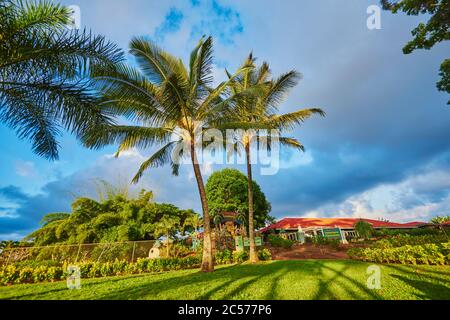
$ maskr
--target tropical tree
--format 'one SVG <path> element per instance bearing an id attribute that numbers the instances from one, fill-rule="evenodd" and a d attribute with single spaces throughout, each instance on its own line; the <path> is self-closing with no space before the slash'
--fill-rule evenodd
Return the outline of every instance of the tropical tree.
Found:
<path id="1" fill-rule="evenodd" d="M 359 220 L 359 221 L 355 223 L 354 227 L 361 238 L 367 239 L 371 237 L 374 232 L 373 226 L 369 223 L 368 222 L 363 220 Z"/>
<path id="2" fill-rule="evenodd" d="M 155 228 L 154 236 L 157 238 L 161 236 L 166 236 L 167 252 L 167 257 L 169 257 L 170 249 L 170 238 L 172 233 L 176 231 L 180 223 L 180 219 L 179 218 L 174 216 L 165 215 L 156 223 Z"/>
<path id="3" fill-rule="evenodd" d="M 77 198 L 72 205 L 72 211 L 68 213 L 51 213 L 43 217 L 40 228 L 27 236 L 26 240 L 31 240 L 37 245 L 68 244 L 118 242 L 148 240 L 154 240 L 162 219 L 172 217 L 180 223 L 174 232 L 185 232 L 182 226 L 187 224 L 187 221 L 193 221 L 198 214 L 191 210 L 182 210 L 171 204 L 153 202 L 153 195 L 151 191 L 142 190 L 138 196 L 125 198 L 122 194 L 112 195 L 105 199 L 97 200 L 86 198 Z"/>
<path id="4" fill-rule="evenodd" d="M 119 144 L 117 155 L 126 150 L 133 148 L 146 148 L 156 144 L 164 145 L 141 165 L 132 182 L 137 183 L 148 168 L 171 164 L 173 175 L 178 175 L 180 164 L 185 157 L 189 157 L 193 168 L 201 200 L 204 224 L 204 238 L 202 271 L 214 271 L 211 247 L 211 224 L 203 179 L 198 159 L 197 152 L 202 143 L 200 138 L 213 119 L 220 114 L 219 110 L 234 103 L 247 92 L 232 96 L 228 89 L 230 81 L 226 81 L 213 88 L 212 63 L 212 37 L 201 40 L 191 54 L 188 68 L 184 65 L 183 61 L 164 51 L 154 43 L 143 38 L 134 38 L 130 44 L 130 53 L 135 57 L 140 70 L 128 65 L 122 64 L 109 68 L 95 68 L 92 73 L 103 96 L 102 109 L 124 116 L 133 121 L 135 125 L 100 125 L 84 137 L 85 145 L 92 148 L 99 148 L 109 144 Z M 236 75 L 246 69 L 244 65 Z"/>
<path id="5" fill-rule="evenodd" d="M 431 219 L 431 223 L 438 224 L 442 224 L 447 222 L 450 221 L 450 216 L 437 216 Z"/>
<path id="6" fill-rule="evenodd" d="M 108 42 L 101 36 L 94 36 L 90 32 L 71 30 L 67 28 L 70 18 L 69 8 L 48 1 L 0 0 L 0 120 L 14 130 L 20 138 L 31 140 L 35 154 L 51 159 L 58 158 L 58 144 L 56 137 L 63 127 L 78 136 L 90 125 L 110 122 L 110 118 L 96 105 L 96 97 L 89 82 L 87 72 L 94 65 L 109 66 L 122 60 L 122 53 L 116 46 Z"/>
<path id="7" fill-rule="evenodd" d="M 218 121 L 225 121 L 217 125 L 223 129 L 249 129 L 234 135 L 235 151 L 239 152 L 242 148 L 245 153 L 247 170 L 248 196 L 250 252 L 250 261 L 254 263 L 258 260 L 255 244 L 254 217 L 254 199 L 251 151 L 255 139 L 263 138 L 270 142 L 272 136 L 257 133 L 255 129 L 286 131 L 292 130 L 314 114 L 326 115 L 321 109 L 317 108 L 304 109 L 281 115 L 276 114 L 278 107 L 283 101 L 290 89 L 297 85 L 301 75 L 295 71 L 291 71 L 282 75 L 276 79 L 271 79 L 271 71 L 268 64 L 264 62 L 258 69 L 255 64 L 255 59 L 251 53 L 243 64 L 252 67 L 233 77 L 227 72 L 232 85 L 232 93 L 237 96 L 242 92 L 252 91 L 252 95 L 246 95 L 235 103 L 233 109 L 229 112 L 225 111 L 224 116 Z M 281 145 L 304 151 L 304 146 L 294 138 L 282 136 L 278 139 Z"/>
<path id="8" fill-rule="evenodd" d="M 213 217 L 217 214 L 224 212 L 234 212 L 239 213 L 240 221 L 247 225 L 249 212 L 248 189 L 248 185 L 247 176 L 237 169 L 232 169 L 228 168 L 213 173 L 208 179 L 206 186 L 206 190 L 209 209 Z M 265 226 L 269 222 L 273 222 L 274 218 L 269 215 L 271 210 L 271 205 L 261 188 L 254 180 L 252 184 L 254 212 L 254 224 L 255 228 L 260 228 Z"/>
<path id="9" fill-rule="evenodd" d="M 200 216 L 199 215 L 194 213 L 194 214 L 189 215 L 185 220 L 183 224 L 183 228 L 182 230 L 184 234 L 186 231 L 186 230 L 190 229 L 194 232 L 193 233 L 197 234 L 200 228 L 202 227 L 203 223 L 203 222 Z"/>
<path id="10" fill-rule="evenodd" d="M 424 49 L 428 50 L 437 44 L 441 42 L 450 40 L 450 4 L 449 0 L 380 0 L 384 10 L 388 10 L 395 14 L 402 11 L 408 15 L 416 15 L 423 14 L 430 18 L 426 23 L 421 23 L 412 31 L 413 39 L 406 44 L 403 49 L 403 54 L 409 54 L 418 49 Z M 441 77 L 437 84 L 437 89 L 450 94 L 450 59 L 446 58 L 441 65 L 439 74 Z M 448 102 L 450 106 L 450 99 Z"/>

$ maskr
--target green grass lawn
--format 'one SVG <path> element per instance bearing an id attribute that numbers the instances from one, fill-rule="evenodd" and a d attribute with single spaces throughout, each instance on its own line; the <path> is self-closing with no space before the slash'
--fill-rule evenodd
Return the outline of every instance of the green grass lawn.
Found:
<path id="1" fill-rule="evenodd" d="M 9 286 L 11 287 L 0 287 L 0 299 L 189 299 L 246 299 L 250 300 L 271 299 L 450 299 L 450 266 L 420 266 L 382 265 L 382 290 L 368 290 L 366 284 L 366 269 L 371 264 L 347 260 L 304 260 L 302 261 L 276 261 L 252 265 L 247 264 L 221 267 L 214 273 L 204 274 L 194 270 L 187 270 L 163 273 L 92 279 L 82 279 L 82 288 L 78 290 L 67 290 L 65 282 Z"/>

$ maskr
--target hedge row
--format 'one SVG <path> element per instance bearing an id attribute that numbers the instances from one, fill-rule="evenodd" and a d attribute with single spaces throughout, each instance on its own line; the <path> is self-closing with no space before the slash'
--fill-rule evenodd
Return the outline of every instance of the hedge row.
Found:
<path id="1" fill-rule="evenodd" d="M 417 236 L 403 235 L 399 235 L 379 240 L 375 242 L 372 246 L 373 247 L 382 249 L 398 247 L 409 245 L 437 244 L 448 242 L 450 239 L 446 234 L 441 234 L 437 235 L 425 235 Z"/>
<path id="2" fill-rule="evenodd" d="M 134 263 L 130 263 L 126 261 L 121 261 L 117 260 L 113 262 L 84 262 L 75 264 L 80 268 L 80 274 L 81 278 L 90 278 L 111 276 L 146 273 L 196 268 L 201 265 L 201 258 L 197 256 L 192 257 L 178 258 L 144 259 L 139 259 Z M 46 266 L 28 267 L 23 267 L 14 265 L 4 266 L 0 268 L 0 285 L 4 285 L 26 283 L 34 283 L 46 281 L 59 281 L 68 278 L 67 270 L 68 264 L 50 267 Z"/>
<path id="3" fill-rule="evenodd" d="M 197 268 L 201 265 L 201 256 L 190 256 L 192 257 L 176 258 L 144 259 L 139 259 L 134 263 L 122 260 L 117 260 L 113 262 L 80 262 L 75 265 L 80 268 L 80 278 L 91 278 L 133 274 L 150 273 Z M 58 281 L 66 279 L 68 276 L 67 269 L 69 265 L 65 263 L 56 267 L 46 262 L 42 265 L 36 265 L 32 263 L 26 264 L 19 264 L 0 267 L 0 285 L 6 285 L 26 283 L 36 283 L 46 281 Z M 217 265 L 232 263 L 244 263 L 249 257 L 247 251 L 233 251 L 225 250 L 222 252 L 217 252 L 215 257 Z M 269 250 L 263 249 L 258 251 L 259 260 L 271 260 L 271 255 Z"/>
<path id="4" fill-rule="evenodd" d="M 348 251 L 348 255 L 353 259 L 371 262 L 382 263 L 416 264 L 433 265 L 439 265 L 450 264 L 450 242 L 437 244 L 407 245 L 399 247 L 387 248 L 378 248 L 374 247 L 370 248 L 353 248 Z"/>
<path id="5" fill-rule="evenodd" d="M 218 251 L 215 255 L 215 260 L 216 264 L 222 264 L 243 263 L 249 259 L 249 253 L 246 251 L 231 251 L 226 249 L 222 251 Z M 265 248 L 258 250 L 257 254 L 260 261 L 267 261 L 272 259 L 271 253 L 268 249 Z"/>

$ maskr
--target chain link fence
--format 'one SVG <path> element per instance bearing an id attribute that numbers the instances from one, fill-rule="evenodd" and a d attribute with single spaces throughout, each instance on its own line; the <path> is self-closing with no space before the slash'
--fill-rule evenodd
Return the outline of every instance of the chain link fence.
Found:
<path id="1" fill-rule="evenodd" d="M 61 245 L 34 247 L 19 247 L 3 249 L 0 254 L 0 266 L 19 263 L 30 260 L 39 262 L 50 261 L 57 263 L 67 262 L 72 263 L 87 261 L 107 262 L 117 260 L 125 260 L 130 262 L 134 262 L 139 258 L 145 258 L 149 256 L 149 253 L 155 244 L 155 240 L 137 241 L 90 244 L 66 245 Z"/>

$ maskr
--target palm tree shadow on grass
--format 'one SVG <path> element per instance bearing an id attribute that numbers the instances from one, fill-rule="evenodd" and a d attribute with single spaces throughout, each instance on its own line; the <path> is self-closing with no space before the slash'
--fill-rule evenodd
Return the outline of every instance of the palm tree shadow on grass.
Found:
<path id="1" fill-rule="evenodd" d="M 42 290 L 38 292 L 33 292 L 20 295 L 15 295 L 14 297 L 2 298 L 0 296 L 0 299 L 8 300 L 12 300 L 27 299 L 27 297 L 31 297 L 35 298 L 43 295 L 60 292 L 67 292 L 68 289 L 66 285 L 66 280 L 61 280 L 63 281 L 52 283 L 47 284 L 54 285 L 51 289 L 47 290 Z M 104 278 L 96 278 L 94 279 L 89 279 L 93 281 L 83 285 L 83 278 L 82 281 L 82 289 L 88 289 L 92 287 L 105 280 Z M 110 277 L 109 282 L 113 283 L 124 280 L 124 278 Z M 146 274 L 141 274 L 137 275 L 132 275 L 125 278 L 125 279 L 146 277 Z M 41 287 L 43 283 L 38 283 L 34 284 L 30 284 L 29 286 L 37 286 Z M 42 288 L 47 288 L 46 286 Z"/>
<path id="2" fill-rule="evenodd" d="M 416 289 L 423 294 L 416 294 L 417 297 L 421 299 L 442 300 L 446 300 L 450 299 L 450 288 L 442 284 L 443 280 L 441 277 L 436 277 L 435 274 L 442 275 L 450 275 L 444 272 L 439 272 L 431 270 L 426 270 L 422 273 L 413 272 L 410 267 L 402 265 L 388 265 L 387 267 L 395 271 L 402 273 L 404 275 L 392 274 L 391 276 Z M 411 278 L 414 277 L 415 279 Z"/>
<path id="3" fill-rule="evenodd" d="M 288 273 L 288 269 L 287 268 L 283 268 L 275 276 L 272 280 L 271 283 L 271 289 L 268 293 L 265 298 L 267 300 L 273 300 L 277 298 L 277 293 L 276 295 L 279 286 L 279 282 L 282 277 L 287 273 Z"/>
<path id="4" fill-rule="evenodd" d="M 423 270 L 418 269 L 417 271 L 413 271 L 413 265 L 394 265 L 390 264 L 392 265 L 385 265 L 389 268 L 399 272 L 408 274 L 412 276 L 418 277 L 425 278 L 432 281 L 442 281 L 442 276 L 446 276 L 450 277 L 450 276 L 449 272 L 437 271 L 433 270 L 421 269 Z"/>
<path id="5" fill-rule="evenodd" d="M 283 264 L 275 262 L 269 264 L 259 264 L 255 265 L 247 264 L 230 266 L 218 269 L 213 273 L 206 273 L 199 272 L 169 279 L 164 279 L 154 282 L 149 282 L 130 288 L 125 288 L 121 290 L 117 290 L 112 293 L 97 297 L 100 299 L 138 299 L 147 298 L 148 291 L 153 291 L 150 298 L 157 298 L 158 293 L 154 292 L 160 288 L 163 291 L 179 290 L 184 287 L 189 288 L 190 286 L 203 284 L 209 287 L 211 282 L 218 283 L 207 292 L 197 296 L 193 293 L 189 299 L 198 299 L 203 300 L 210 299 L 224 290 L 225 292 L 221 299 L 233 299 L 247 287 L 265 276 L 269 276 L 283 268 Z M 246 278 L 248 279 L 230 291 L 226 292 L 236 281 L 241 281 Z"/>
<path id="6" fill-rule="evenodd" d="M 260 299 L 280 299 L 277 293 L 277 287 L 285 275 L 291 272 L 298 274 L 299 281 L 305 276 L 316 273 L 320 282 L 318 292 L 313 299 L 339 299 L 338 295 L 330 290 L 330 284 L 339 280 L 341 286 L 355 299 L 367 299 L 367 295 L 374 300 L 380 298 L 357 281 L 344 274 L 349 265 L 345 264 L 343 270 L 336 270 L 326 265 L 327 261 L 275 261 L 268 264 L 258 264 L 254 265 L 248 264 L 230 266 L 221 268 L 212 273 L 205 274 L 200 272 L 188 274 L 174 278 L 164 279 L 151 282 L 143 278 L 143 283 L 136 286 L 123 288 L 97 297 L 110 300 L 121 299 L 158 299 L 159 293 L 174 291 L 191 292 L 193 286 L 202 287 L 210 287 L 208 291 L 199 294 L 194 292 L 186 299 L 198 299 L 202 300 L 219 298 L 226 299 L 246 298 L 246 289 L 260 280 L 270 278 L 270 292 L 262 295 Z M 332 278 L 325 281 L 319 278 L 325 268 L 335 273 Z M 351 283 L 360 290 L 360 293 L 350 287 L 347 282 Z M 241 282 L 237 287 L 231 288 L 237 281 Z M 181 298 L 181 296 L 173 299 Z"/>
<path id="7" fill-rule="evenodd" d="M 450 289 L 446 286 L 439 284 L 427 281 L 415 280 L 405 277 L 407 276 L 395 275 L 391 276 L 414 288 L 421 292 L 421 294 L 415 294 L 418 298 L 422 299 L 439 300 L 450 300 Z"/>
<path id="8" fill-rule="evenodd" d="M 340 287 L 346 291 L 355 299 L 367 299 L 368 295 L 371 299 L 380 299 L 380 297 L 361 283 L 346 275 L 345 276 L 345 272 L 348 268 L 348 264 L 344 264 L 344 268 L 341 270 L 337 270 L 330 267 L 326 265 L 326 262 L 320 262 L 316 261 L 316 264 L 320 271 L 323 276 L 323 269 L 331 271 L 335 273 L 333 277 L 325 282 L 320 278 L 319 289 L 317 293 L 314 298 L 314 300 L 320 300 L 325 298 L 329 298 L 333 300 L 338 300 L 340 299 L 335 293 L 330 290 L 330 283 L 339 283 Z M 357 291 L 351 288 L 346 282 L 353 284 L 360 292 Z M 367 295 L 367 296 L 361 294 L 362 293 Z"/>
<path id="9" fill-rule="evenodd" d="M 219 269 L 212 273 L 202 273 L 201 271 L 173 278 L 163 279 L 151 282 L 145 282 L 131 288 L 125 288 L 106 295 L 100 296 L 99 299 L 111 300 L 118 299 L 130 299 L 130 300 L 147 298 L 150 291 L 152 293 L 150 298 L 158 299 L 158 292 L 154 291 L 159 289 L 159 292 L 177 290 L 194 285 L 199 285 L 203 283 L 207 286 L 210 285 L 211 281 L 219 282 L 219 284 L 205 293 L 204 293 L 196 297 L 194 292 L 188 299 L 199 299 L 204 300 L 209 298 L 225 286 L 231 285 L 236 279 L 230 279 L 230 275 L 223 275 L 230 269 L 239 268 L 243 266 L 232 266 Z"/>

